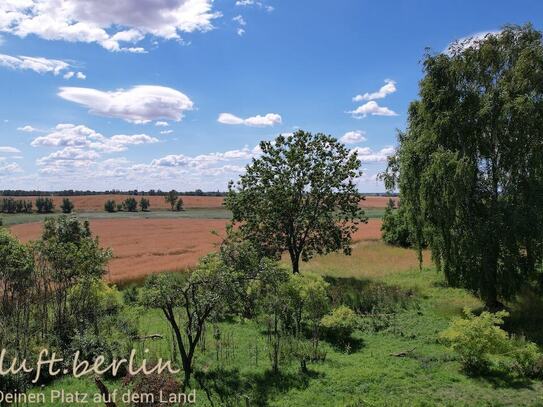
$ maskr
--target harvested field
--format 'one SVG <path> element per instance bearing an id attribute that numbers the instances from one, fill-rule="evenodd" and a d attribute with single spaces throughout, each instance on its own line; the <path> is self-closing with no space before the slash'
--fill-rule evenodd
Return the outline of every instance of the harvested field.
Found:
<path id="1" fill-rule="evenodd" d="M 75 204 L 75 211 L 80 213 L 89 212 L 104 211 L 104 205 L 107 200 L 115 200 L 118 204 L 130 196 L 127 195 L 88 195 L 84 196 L 73 196 L 67 197 Z M 184 207 L 188 209 L 195 208 L 223 208 L 224 197 L 204 196 L 181 196 L 184 203 Z M 360 202 L 360 206 L 364 208 L 385 208 L 390 198 L 382 196 L 369 196 Z M 170 209 L 163 196 L 146 196 L 150 201 L 151 206 L 149 210 L 165 210 Z M 63 196 L 52 196 L 57 212 L 62 202 Z M 15 199 L 22 199 L 35 201 L 36 196 L 28 197 L 12 197 Z M 138 201 L 142 196 L 135 196 Z"/>
<path id="2" fill-rule="evenodd" d="M 215 219 L 97 219 L 90 222 L 92 232 L 99 237 L 102 246 L 111 248 L 113 252 L 113 258 L 109 264 L 108 280 L 117 282 L 133 280 L 138 280 L 149 274 L 170 270 L 180 270 L 194 266 L 199 258 L 210 252 L 216 250 L 216 245 L 221 241 L 227 220 Z M 39 238 L 42 228 L 42 223 L 30 223 L 11 226 L 11 231 L 22 241 L 34 240 Z M 380 239 L 380 229 L 381 221 L 377 219 L 370 219 L 367 225 L 362 225 L 354 237 L 355 241 Z M 212 231 L 218 232 L 219 236 L 213 235 Z"/>

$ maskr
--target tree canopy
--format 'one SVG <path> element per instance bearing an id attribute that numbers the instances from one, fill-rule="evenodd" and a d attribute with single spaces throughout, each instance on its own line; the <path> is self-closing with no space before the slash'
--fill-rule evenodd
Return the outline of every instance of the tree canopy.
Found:
<path id="1" fill-rule="evenodd" d="M 395 156 L 390 158 L 385 180 L 389 188 L 399 187 L 402 206 L 407 212 L 410 225 L 414 227 L 419 245 L 426 236 L 434 259 L 450 284 L 470 289 L 479 294 L 490 308 L 499 306 L 499 299 L 512 297 L 523 283 L 541 279 L 541 263 L 543 252 L 543 90 L 543 50 L 541 33 L 527 26 L 506 26 L 497 34 L 489 34 L 482 39 L 471 39 L 453 44 L 446 53 L 426 54 L 423 62 L 424 76 L 420 83 L 420 99 L 410 104 L 407 130 L 399 135 L 399 147 Z"/>
<path id="2" fill-rule="evenodd" d="M 287 250 L 290 255 L 293 272 L 298 273 L 300 259 L 306 261 L 316 254 L 324 254 L 342 249 L 345 254 L 350 254 L 351 235 L 358 229 L 359 222 L 366 222 L 363 211 L 359 208 L 360 196 L 355 181 L 361 176 L 360 163 L 356 154 L 332 137 L 321 133 L 314 134 L 300 130 L 291 135 L 278 137 L 273 141 L 261 142 L 262 155 L 247 166 L 245 174 L 241 176 L 237 184 L 230 183 L 225 205 L 233 212 L 233 221 L 239 224 L 242 235 L 260 247 L 265 255 L 276 257 Z"/>

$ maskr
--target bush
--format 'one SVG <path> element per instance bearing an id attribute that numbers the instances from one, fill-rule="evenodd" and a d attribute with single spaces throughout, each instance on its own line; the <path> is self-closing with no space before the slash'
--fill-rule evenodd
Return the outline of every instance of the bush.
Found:
<path id="1" fill-rule="evenodd" d="M 532 343 L 510 337 L 500 326 L 504 323 L 503 319 L 510 314 L 504 310 L 496 313 L 484 312 L 479 316 L 475 316 L 469 309 L 464 309 L 466 318 L 455 318 L 447 329 L 439 334 L 440 339 L 449 344 L 453 350 L 459 354 L 465 370 L 471 373 L 482 373 L 489 369 L 494 359 L 499 359 L 501 366 L 506 366 L 522 377 L 535 374 L 537 364 L 542 356 L 537 346 Z"/>
<path id="2" fill-rule="evenodd" d="M 41 197 L 36 199 L 36 206 L 38 213 L 52 213 L 54 209 L 54 204 L 51 198 L 43 198 Z"/>
<path id="3" fill-rule="evenodd" d="M 381 229 L 383 240 L 388 244 L 403 247 L 412 247 L 414 241 L 411 237 L 411 235 L 405 212 L 402 208 L 396 209 L 394 201 L 390 199 L 384 214 Z"/>
<path id="4" fill-rule="evenodd" d="M 104 205 L 104 208 L 106 212 L 112 213 L 116 211 L 116 204 L 114 200 L 107 200 Z"/>
<path id="5" fill-rule="evenodd" d="M 131 212 L 136 212 L 137 210 L 138 204 L 135 198 L 131 197 L 128 197 L 123 203 L 123 207 L 126 211 Z"/>
<path id="6" fill-rule="evenodd" d="M 142 197 L 139 203 L 141 210 L 144 212 L 149 210 L 150 204 L 149 199 Z"/>
<path id="7" fill-rule="evenodd" d="M 326 330 L 328 334 L 336 339 L 344 340 L 349 339 L 358 325 L 358 318 L 355 312 L 348 307 L 342 305 L 334 309 L 328 314 L 321 319 L 321 326 Z"/>
<path id="8" fill-rule="evenodd" d="M 183 211 L 183 204 L 184 204 L 182 199 L 180 198 L 179 197 L 175 205 L 175 210 L 178 211 Z"/>
<path id="9" fill-rule="evenodd" d="M 74 204 L 67 198 L 63 198 L 63 203 L 62 201 L 61 209 L 64 214 L 70 214 L 74 208 Z"/>

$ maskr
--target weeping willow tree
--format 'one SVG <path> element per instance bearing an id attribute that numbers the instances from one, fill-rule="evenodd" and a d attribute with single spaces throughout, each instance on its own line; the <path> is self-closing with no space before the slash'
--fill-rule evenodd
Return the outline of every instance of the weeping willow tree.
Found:
<path id="1" fill-rule="evenodd" d="M 541 33 L 528 26 L 505 26 L 499 33 L 455 43 L 443 54 L 426 54 L 423 62 L 424 76 L 420 83 L 420 98 L 409 105 L 407 130 L 399 135 L 399 147 L 395 156 L 389 158 L 388 168 L 383 177 L 388 188 L 399 188 L 402 202 L 419 243 L 426 237 L 436 264 L 451 285 L 469 289 L 480 295 L 490 309 L 499 307 L 501 299 L 512 298 L 525 283 L 542 285 L 541 266 L 543 251 L 543 51 Z"/>

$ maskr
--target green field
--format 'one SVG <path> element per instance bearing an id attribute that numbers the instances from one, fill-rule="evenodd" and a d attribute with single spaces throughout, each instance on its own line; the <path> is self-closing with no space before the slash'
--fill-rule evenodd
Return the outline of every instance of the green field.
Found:
<path id="1" fill-rule="evenodd" d="M 175 219 L 179 218 L 196 219 L 231 219 L 231 215 L 230 211 L 220 208 L 194 208 L 181 211 L 164 211 L 134 212 L 116 212 L 112 213 L 104 212 L 95 212 L 73 213 L 83 220 L 108 219 Z M 28 223 L 40 222 L 49 217 L 57 217 L 61 215 L 60 213 L 46 214 L 40 214 L 34 213 L 32 214 L 0 214 L 0 216 L 5 226 L 9 226 Z"/>
<path id="2" fill-rule="evenodd" d="M 355 333 L 352 348 L 342 348 L 330 343 L 322 344 L 327 353 L 325 362 L 309 365 L 309 374 L 300 373 L 297 363 L 284 363 L 278 375 L 271 374 L 266 348 L 266 336 L 254 322 L 240 321 L 219 324 L 223 341 L 221 346 L 213 337 L 211 326 L 206 330 L 205 350 L 201 348 L 196 363 L 197 369 L 205 371 L 211 386 L 221 389 L 226 401 L 219 405 L 268 406 L 524 406 L 543 406 L 543 385 L 540 381 L 518 380 L 500 373 L 489 377 L 469 377 L 462 371 L 457 356 L 437 341 L 437 334 L 446 327 L 453 316 L 460 314 L 463 307 L 479 308 L 481 304 L 474 296 L 463 290 L 446 287 L 442 278 L 431 268 L 403 270 L 396 268 L 379 270 L 372 266 L 364 263 L 363 254 L 369 250 L 381 252 L 382 256 L 395 257 L 415 255 L 407 250 L 389 247 L 380 242 L 373 242 L 370 248 L 361 244 L 354 248 L 352 260 L 346 258 L 338 264 L 338 255 L 318 258 L 304 266 L 304 270 L 327 274 L 327 268 L 337 278 L 357 278 L 362 285 L 375 284 L 387 286 L 408 294 L 409 300 L 396 306 L 391 314 L 385 318 L 367 318 L 362 328 Z M 171 333 L 166 322 L 159 312 L 136 310 L 141 316 L 141 334 L 162 334 L 164 339 L 147 341 L 139 344 L 140 349 L 149 348 L 155 357 L 170 358 L 172 348 Z M 50 388 L 96 392 L 94 385 L 70 378 L 55 382 Z M 210 406 L 202 390 L 197 390 L 198 405 Z M 110 389 L 123 387 L 119 382 L 109 382 Z M 542 320 L 535 316 L 532 323 L 541 324 Z M 390 355 L 406 351 L 406 357 Z"/>
<path id="3" fill-rule="evenodd" d="M 193 219 L 231 219 L 231 211 L 221 208 L 192 208 L 180 212 L 163 210 L 159 211 L 139 212 L 116 212 L 112 213 L 104 212 L 93 212 L 73 213 L 83 220 L 108 219 L 176 219 L 180 218 Z M 40 222 L 49 217 L 57 217 L 61 215 L 60 213 L 46 214 L 40 214 L 36 213 L 28 214 L 9 214 L 1 213 L 0 218 L 5 226 L 10 226 L 20 224 Z M 381 218 L 384 213 L 384 209 L 376 208 L 365 209 L 365 213 L 368 218 Z"/>

